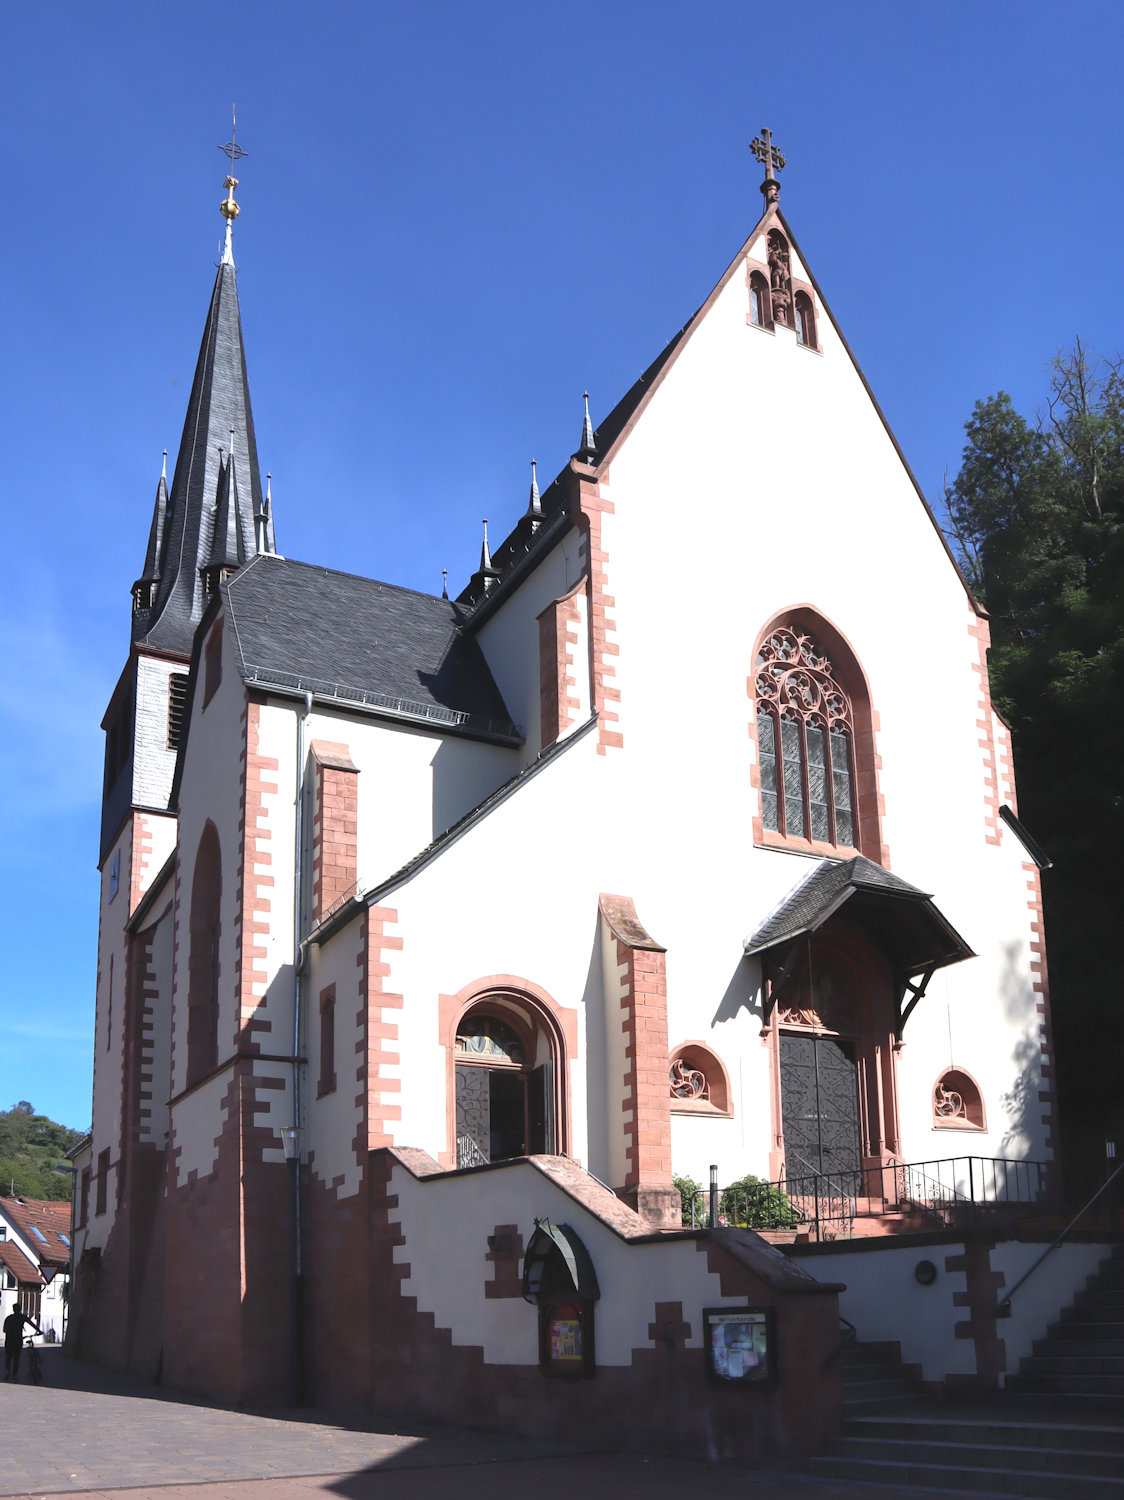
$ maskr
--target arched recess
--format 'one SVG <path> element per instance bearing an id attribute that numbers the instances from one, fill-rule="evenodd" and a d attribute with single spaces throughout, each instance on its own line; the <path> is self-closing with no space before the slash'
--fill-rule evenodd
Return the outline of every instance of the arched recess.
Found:
<path id="1" fill-rule="evenodd" d="M 894 977 L 888 957 L 866 933 L 840 919 L 833 919 L 803 944 L 784 983 L 777 990 L 765 1041 L 770 1054 L 772 1117 L 771 1178 L 797 1178 L 819 1172 L 856 1172 L 900 1159 Z"/>
<path id="2" fill-rule="evenodd" d="M 805 602 L 776 612 L 759 632 L 753 647 L 753 672 L 748 681 L 748 692 L 754 706 L 750 729 L 755 751 L 751 779 L 759 798 L 753 821 L 753 835 L 755 844 L 794 848 L 800 851 L 836 855 L 843 849 L 857 852 L 888 868 L 889 856 L 881 835 L 882 800 L 878 780 L 880 761 L 876 751 L 877 714 L 873 709 L 869 684 L 858 657 L 842 632 L 823 614 Z M 779 706 L 758 690 L 762 671 L 769 666 L 766 646 L 779 631 L 809 641 L 815 652 L 830 664 L 830 676 L 840 685 L 847 700 L 846 729 L 851 741 L 852 818 L 850 839 L 824 840 L 767 828 L 763 807 L 762 760 L 770 748 L 761 741 L 761 709 L 774 713 Z M 808 784 L 807 743 L 801 744 L 805 790 Z M 779 744 L 774 752 L 780 758 Z"/>
<path id="3" fill-rule="evenodd" d="M 942 1072 L 934 1084 L 932 1095 L 933 1128 L 986 1131 L 986 1122 L 982 1092 L 975 1080 L 967 1071 L 959 1067 L 950 1067 Z"/>
<path id="4" fill-rule="evenodd" d="M 795 293 L 795 326 L 798 343 L 809 348 L 818 350 L 818 344 L 815 313 L 812 298 L 803 289 Z"/>
<path id="5" fill-rule="evenodd" d="M 440 996 L 439 1036 L 446 1055 L 446 1149 L 441 1158 L 447 1166 L 471 1166 L 528 1154 L 571 1154 L 570 1068 L 577 1049 L 577 1012 L 560 1006 L 545 990 L 520 976 L 496 975 L 476 980 L 452 996 Z"/>
<path id="6" fill-rule="evenodd" d="M 752 325 L 772 331 L 774 324 L 769 283 L 764 274 L 758 270 L 751 270 L 748 277 L 750 309 L 749 314 L 749 321 Z"/>
<path id="7" fill-rule="evenodd" d="M 217 1065 L 221 916 L 221 853 L 217 829 L 209 819 L 199 840 L 192 879 L 189 932 L 187 1031 L 187 1068 L 186 1087 L 196 1083 Z"/>
<path id="8" fill-rule="evenodd" d="M 733 1102 L 728 1072 L 718 1055 L 703 1042 L 686 1041 L 673 1048 L 669 1055 L 669 1083 L 672 1113 L 733 1115 Z"/>

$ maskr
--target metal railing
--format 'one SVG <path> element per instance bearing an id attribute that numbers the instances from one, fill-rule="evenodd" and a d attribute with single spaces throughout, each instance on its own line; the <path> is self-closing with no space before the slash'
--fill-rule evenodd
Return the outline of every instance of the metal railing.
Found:
<path id="1" fill-rule="evenodd" d="M 1011 1316 L 1011 1301 L 1016 1292 L 1032 1277 L 1053 1251 L 1061 1245 L 1080 1221 L 1089 1211 L 1113 1186 L 1124 1171 L 1124 1163 L 1121 1163 L 1046 1249 L 1041 1254 L 998 1304 L 995 1316 L 1002 1318 Z"/>
<path id="2" fill-rule="evenodd" d="M 818 1240 L 852 1237 L 857 1219 L 892 1214 L 907 1215 L 933 1227 L 959 1227 L 1014 1216 L 1031 1207 L 1044 1205 L 1048 1165 L 1038 1161 L 960 1156 L 913 1163 L 888 1163 L 874 1167 L 818 1172 L 796 1157 L 796 1161 L 810 1170 L 770 1182 L 744 1179 L 718 1192 L 714 1217 L 718 1226 L 776 1230 L 805 1228 Z M 684 1193 L 683 1222 L 696 1228 L 712 1219 L 704 1192 Z"/>

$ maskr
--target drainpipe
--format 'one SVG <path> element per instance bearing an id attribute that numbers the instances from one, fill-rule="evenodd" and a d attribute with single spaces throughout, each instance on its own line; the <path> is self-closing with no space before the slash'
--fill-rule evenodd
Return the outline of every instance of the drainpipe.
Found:
<path id="1" fill-rule="evenodd" d="M 302 1002 L 301 985 L 304 950 L 302 941 L 303 902 L 304 777 L 306 753 L 306 728 L 312 712 L 312 695 L 306 691 L 304 695 L 304 713 L 298 714 L 296 739 L 293 968 L 294 988 L 292 1051 L 292 1124 L 283 1134 L 289 1186 L 288 1400 L 291 1407 L 299 1406 L 303 1399 L 303 1289 L 301 1199 L 300 1177 L 302 1100 L 301 1079 Z"/>

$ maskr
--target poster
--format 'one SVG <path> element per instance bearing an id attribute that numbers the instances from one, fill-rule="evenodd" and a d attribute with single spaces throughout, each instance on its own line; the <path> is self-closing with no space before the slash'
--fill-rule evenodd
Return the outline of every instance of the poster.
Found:
<path id="1" fill-rule="evenodd" d="M 582 1360 L 582 1342 L 580 1317 L 574 1309 L 566 1308 L 551 1317 L 548 1328 L 548 1353 L 551 1364 L 580 1364 Z"/>
<path id="2" fill-rule="evenodd" d="M 755 1383 L 767 1381 L 773 1373 L 771 1318 L 769 1309 L 736 1309 L 711 1309 L 704 1312 L 709 1370 L 713 1377 L 723 1382 L 736 1383 Z"/>

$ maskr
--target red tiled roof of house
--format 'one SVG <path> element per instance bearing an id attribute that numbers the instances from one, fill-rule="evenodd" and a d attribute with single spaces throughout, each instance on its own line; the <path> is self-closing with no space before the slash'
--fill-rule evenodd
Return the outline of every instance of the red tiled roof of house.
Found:
<path id="1" fill-rule="evenodd" d="M 68 1202 L 33 1200 L 20 1197 L 0 1197 L 0 1214 L 7 1218 L 36 1256 L 39 1262 L 55 1266 L 66 1266 L 70 1259 L 70 1206 Z"/>
<path id="2" fill-rule="evenodd" d="M 0 1261 L 15 1277 L 20 1284 L 32 1284 L 42 1286 L 44 1282 L 35 1266 L 16 1245 L 8 1241 L 0 1241 Z"/>

